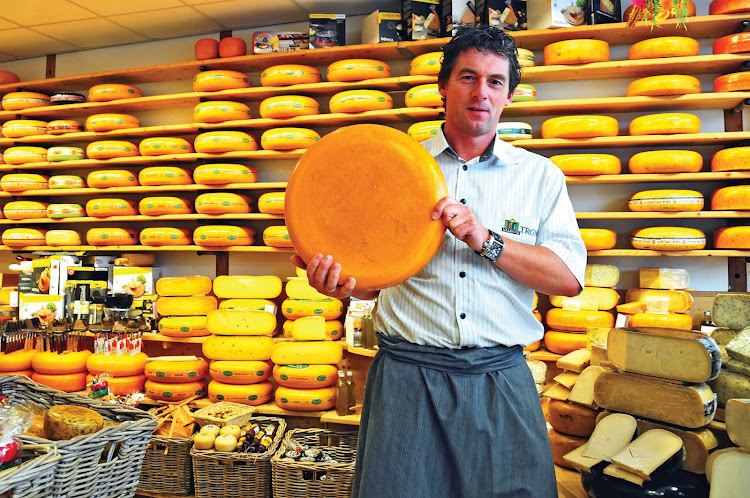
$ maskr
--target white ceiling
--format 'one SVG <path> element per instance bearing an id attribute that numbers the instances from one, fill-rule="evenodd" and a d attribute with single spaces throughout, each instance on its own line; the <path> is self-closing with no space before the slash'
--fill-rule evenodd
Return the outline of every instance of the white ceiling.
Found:
<path id="1" fill-rule="evenodd" d="M 349 15 L 368 14 L 376 10 L 399 11 L 400 0 L 1 0 L 0 5 L 0 62 L 58 53 L 163 39 L 274 25 L 309 20 L 309 13 L 341 13 Z"/>

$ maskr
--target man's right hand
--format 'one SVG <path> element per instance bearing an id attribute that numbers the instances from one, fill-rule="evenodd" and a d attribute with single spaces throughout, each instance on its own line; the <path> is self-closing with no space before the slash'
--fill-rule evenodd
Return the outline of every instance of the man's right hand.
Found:
<path id="1" fill-rule="evenodd" d="M 294 265 L 302 269 L 306 269 L 308 281 L 311 286 L 321 293 L 338 299 L 342 299 L 350 297 L 354 291 L 356 281 L 354 277 L 349 277 L 342 283 L 339 282 L 341 267 L 340 263 L 334 261 L 332 256 L 318 253 L 307 264 L 297 255 L 292 256 L 291 260 Z"/>

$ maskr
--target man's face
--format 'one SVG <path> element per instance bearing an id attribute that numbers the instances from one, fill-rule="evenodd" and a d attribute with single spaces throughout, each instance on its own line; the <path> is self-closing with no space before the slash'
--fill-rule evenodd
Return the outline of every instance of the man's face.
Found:
<path id="1" fill-rule="evenodd" d="M 509 93 L 509 74 L 508 59 L 493 53 L 483 53 L 473 48 L 460 54 L 448 79 L 438 84 L 441 94 L 446 100 L 446 127 L 451 127 L 457 132 L 477 136 L 483 136 L 489 133 L 496 133 L 497 124 L 504 107 L 512 102 L 512 97 Z"/>

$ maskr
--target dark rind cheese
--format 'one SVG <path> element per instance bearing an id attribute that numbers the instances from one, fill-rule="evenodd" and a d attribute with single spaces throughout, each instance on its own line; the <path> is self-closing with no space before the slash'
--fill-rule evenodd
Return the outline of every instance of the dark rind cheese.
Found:
<path id="1" fill-rule="evenodd" d="M 590 474 L 583 474 L 582 481 L 583 486 L 588 495 L 599 498 L 651 498 L 655 497 L 674 498 L 704 498 L 709 496 L 709 485 L 704 476 L 695 474 L 683 470 L 679 470 L 673 474 L 663 479 L 656 479 L 644 482 L 642 487 L 621 479 L 600 473 Z"/>

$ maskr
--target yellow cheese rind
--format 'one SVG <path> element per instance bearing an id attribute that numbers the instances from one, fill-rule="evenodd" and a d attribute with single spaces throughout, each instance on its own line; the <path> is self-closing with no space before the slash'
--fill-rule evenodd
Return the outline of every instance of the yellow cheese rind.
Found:
<path id="1" fill-rule="evenodd" d="M 231 89 L 250 88 L 251 84 L 250 78 L 245 74 L 239 71 L 219 70 L 211 70 L 198 73 L 193 80 L 193 88 L 195 92 L 211 92 Z"/>
<path id="2" fill-rule="evenodd" d="M 438 83 L 432 83 L 430 84 L 419 85 L 407 90 L 405 97 L 405 103 L 406 107 L 430 107 L 439 108 L 445 106 L 437 84 Z"/>
<path id="3" fill-rule="evenodd" d="M 281 279 L 275 275 L 261 276 L 222 275 L 215 278 L 213 284 L 213 290 L 215 295 L 221 298 L 255 298 L 272 299 L 280 295 L 282 288 Z"/>
<path id="4" fill-rule="evenodd" d="M 9 247 L 23 247 L 39 245 L 44 245 L 45 241 L 46 230 L 33 228 L 12 228 L 2 231 L 2 243 Z"/>
<path id="5" fill-rule="evenodd" d="M 337 319 L 343 312 L 343 304 L 340 300 L 333 298 L 329 298 L 324 300 L 312 300 L 290 299 L 284 300 L 281 307 L 283 315 L 288 319 L 296 319 L 305 316 L 322 316 L 329 320 Z"/>
<path id="6" fill-rule="evenodd" d="M 543 341 L 546 349 L 554 353 L 564 355 L 577 350 L 587 347 L 587 335 L 574 332 L 549 330 L 544 333 Z"/>
<path id="7" fill-rule="evenodd" d="M 610 154 L 591 154 L 581 153 L 579 154 L 564 154 L 551 156 L 550 160 L 563 171 L 566 176 L 590 175 L 617 174 L 621 173 L 621 162 L 618 157 Z"/>
<path id="8" fill-rule="evenodd" d="M 139 235 L 139 240 L 142 245 L 147 246 L 182 246 L 189 245 L 192 241 L 192 234 L 191 229 L 170 227 L 150 227 L 142 230 Z"/>
<path id="9" fill-rule="evenodd" d="M 142 215 L 153 216 L 181 214 L 188 214 L 192 213 L 192 202 L 184 198 L 165 196 L 160 196 L 156 197 L 145 197 L 138 203 L 138 210 Z"/>
<path id="10" fill-rule="evenodd" d="M 282 408 L 294 411 L 316 411 L 332 409 L 335 405 L 336 393 L 336 389 L 332 387 L 313 389 L 297 389 L 281 386 L 276 389 L 275 396 L 276 404 Z"/>
<path id="11" fill-rule="evenodd" d="M 193 120 L 197 123 L 217 123 L 226 121 L 243 120 L 252 119 L 252 113 L 249 107 L 243 103 L 231 101 L 208 101 L 197 104 L 193 110 Z"/>
<path id="12" fill-rule="evenodd" d="M 723 149 L 718 151 L 712 156 L 711 165 L 711 171 L 715 172 L 726 171 L 741 171 L 750 169 L 750 147 L 745 146 L 741 147 L 735 147 Z"/>
<path id="13" fill-rule="evenodd" d="M 183 316 L 206 315 L 212 310 L 216 310 L 218 306 L 216 298 L 212 296 L 199 296 L 181 297 L 165 296 L 157 298 L 156 305 L 157 312 L 162 316 Z"/>
<path id="14" fill-rule="evenodd" d="M 666 313 L 666 314 L 641 312 L 633 314 L 628 321 L 628 326 L 637 328 L 640 327 L 671 328 L 689 331 L 693 329 L 693 322 L 692 318 L 689 314 L 673 313 Z"/>
<path id="15" fill-rule="evenodd" d="M 286 290 L 286 295 L 291 299 L 323 300 L 328 299 L 328 296 L 320 293 L 310 285 L 308 279 L 305 277 L 290 277 L 287 279 Z"/>
<path id="16" fill-rule="evenodd" d="M 612 313 L 605 311 L 586 311 L 566 310 L 559 308 L 551 308 L 547 313 L 545 322 L 548 326 L 556 330 L 585 332 L 589 327 L 614 327 L 614 317 Z"/>
<path id="17" fill-rule="evenodd" d="M 276 309 L 276 304 L 272 301 L 268 299 L 256 298 L 233 298 L 229 299 L 223 299 L 219 305 L 219 309 L 236 310 L 263 310 L 270 311 Z"/>
<path id="18" fill-rule="evenodd" d="M 159 296 L 196 296 L 205 295 L 211 292 L 213 283 L 209 277 L 198 275 L 197 276 L 165 277 L 158 279 L 156 283 L 156 291 Z"/>
<path id="19" fill-rule="evenodd" d="M 543 122 L 542 127 L 542 138 L 587 138 L 617 136 L 619 132 L 619 126 L 617 120 L 609 116 L 585 115 L 578 115 L 576 116 L 567 116 L 551 118 Z"/>
<path id="20" fill-rule="evenodd" d="M 714 231 L 714 248 L 746 249 L 750 248 L 750 227 L 746 226 L 734 226 L 732 227 L 721 227 Z"/>
<path id="21" fill-rule="evenodd" d="M 139 151 L 142 156 L 158 156 L 174 154 L 185 154 L 194 152 L 192 144 L 183 138 L 175 137 L 153 137 L 143 139 L 139 144 Z"/>
<path id="22" fill-rule="evenodd" d="M 553 461 L 556 465 L 567 468 L 572 468 L 564 459 L 563 457 L 582 445 L 586 444 L 586 438 L 571 436 L 560 433 L 551 428 L 547 430 L 552 450 Z"/>
<path id="23" fill-rule="evenodd" d="M 144 373 L 149 380 L 153 381 L 173 384 L 178 383 L 195 382 L 203 379 L 208 371 L 209 367 L 208 363 L 202 358 L 197 359 L 173 361 L 171 360 L 157 360 L 148 362 L 145 366 Z"/>
<path id="24" fill-rule="evenodd" d="M 261 213 L 283 215 L 285 207 L 285 192 L 268 192 L 261 195 L 258 199 L 258 209 Z"/>
<path id="25" fill-rule="evenodd" d="M 221 131 L 212 131 L 202 133 L 195 138 L 194 143 L 194 148 L 197 153 L 221 153 L 237 151 L 254 151 L 259 149 L 256 140 L 250 135 L 244 132 L 223 130 Z"/>
<path id="26" fill-rule="evenodd" d="M 18 165 L 36 162 L 43 162 L 47 161 L 47 151 L 44 147 L 26 146 L 14 146 L 6 149 L 3 153 L 3 161 L 7 164 L 14 165 Z"/>
<path id="27" fill-rule="evenodd" d="M 711 198 L 711 210 L 750 210 L 750 185 L 733 185 L 735 186 L 724 187 L 714 191 Z"/>
<path id="28" fill-rule="evenodd" d="M 9 92 L 2 97 L 2 108 L 7 111 L 12 111 L 38 107 L 45 107 L 50 105 L 50 97 L 45 94 L 37 92 L 30 92 L 18 91 L 16 92 Z"/>
<path id="29" fill-rule="evenodd" d="M 444 122 L 443 120 L 434 120 L 432 121 L 428 121 L 415 123 L 410 126 L 407 131 L 408 135 L 418 141 L 421 142 L 434 137 L 438 135 L 440 128 Z"/>
<path id="30" fill-rule="evenodd" d="M 211 192 L 202 194 L 195 198 L 195 208 L 197 213 L 214 215 L 225 214 L 242 214 L 249 213 L 253 210 L 250 206 L 251 199 L 247 196 L 230 192 Z"/>
<path id="31" fill-rule="evenodd" d="M 579 230 L 585 246 L 587 250 L 592 251 L 612 249 L 616 244 L 617 240 L 617 236 L 615 232 L 609 229 L 591 228 L 581 228 Z"/>
<path id="32" fill-rule="evenodd" d="M 122 99 L 137 98 L 143 97 L 142 91 L 136 87 L 131 85 L 121 84 L 108 83 L 91 86 L 88 92 L 88 100 L 91 102 L 105 102 Z"/>
<path id="33" fill-rule="evenodd" d="M 706 236 L 702 231 L 693 228 L 662 226 L 660 227 L 648 227 L 637 229 L 632 233 L 631 244 L 635 249 L 647 249 L 663 251 L 678 251 L 699 250 L 704 248 L 706 244 Z"/>
<path id="34" fill-rule="evenodd" d="M 604 41 L 589 39 L 579 39 L 575 40 L 565 40 L 549 44 L 544 47 L 544 65 L 551 65 L 562 64 L 567 65 L 573 65 L 597 62 L 605 62 L 609 60 L 610 55 L 609 44 Z"/>
<path id="35" fill-rule="evenodd" d="M 670 57 L 694 56 L 699 54 L 699 45 L 698 41 L 692 38 L 679 36 L 671 36 L 667 37 L 657 37 L 643 40 L 633 44 L 630 48 L 627 57 L 631 60 Z"/>
<path id="36" fill-rule="evenodd" d="M 331 63 L 327 69 L 327 80 L 331 82 L 360 81 L 370 79 L 389 78 L 391 75 L 391 67 L 383 61 L 371 59 L 345 59 Z"/>
<path id="37" fill-rule="evenodd" d="M 193 183 L 192 175 L 187 169 L 174 166 L 155 166 L 145 168 L 141 170 L 138 176 L 140 184 L 144 186 L 177 185 L 185 185 Z M 192 152 L 192 145 L 189 150 Z"/>
<path id="38" fill-rule="evenodd" d="M 379 90 L 347 90 L 336 94 L 332 96 L 329 102 L 329 111 L 332 113 L 356 113 L 369 111 L 393 109 L 393 101 L 391 95 Z"/>
<path id="39" fill-rule="evenodd" d="M 69 351 L 59 353 L 48 351 L 38 353 L 32 357 L 31 365 L 35 372 L 43 374 L 58 375 L 72 374 L 86 371 L 87 358 L 92 354 L 88 351 L 75 352 Z"/>
<path id="40" fill-rule="evenodd" d="M 333 319 L 335 320 L 325 320 L 324 324 L 326 337 L 332 340 L 339 340 L 343 338 L 344 329 L 344 325 L 341 321 Z M 295 320 L 285 320 L 282 326 L 283 332 L 283 336 L 287 338 L 292 338 L 292 331 Z"/>
<path id="41" fill-rule="evenodd" d="M 638 192 L 631 195 L 628 201 L 628 207 L 630 211 L 639 212 L 670 212 L 699 211 L 703 209 L 704 205 L 704 200 L 703 196 L 700 192 L 693 190 L 659 189 Z"/>
<path id="42" fill-rule="evenodd" d="M 692 296 L 689 292 L 681 290 L 670 290 L 648 289 L 634 288 L 628 290 L 626 294 L 626 302 L 645 302 L 649 296 L 665 297 L 669 299 L 668 311 L 675 313 L 685 313 L 691 309 L 693 302 Z"/>
<path id="43" fill-rule="evenodd" d="M 206 316 L 176 316 L 174 317 L 164 317 L 159 320 L 158 325 L 158 330 L 160 334 L 169 337 L 201 337 L 211 335 L 206 326 Z"/>
<path id="44" fill-rule="evenodd" d="M 47 189 L 49 186 L 49 178 L 44 175 L 29 173 L 12 173 L 3 175 L 0 179 L 0 187 L 3 191 L 10 192 L 21 192 L 27 190 L 34 190 Z"/>
<path id="45" fill-rule="evenodd" d="M 270 226 L 265 228 L 263 232 L 263 243 L 269 247 L 286 248 L 292 248 L 294 246 L 286 226 Z"/>
<path id="46" fill-rule="evenodd" d="M 159 382 L 151 380 L 147 380 L 144 387 L 147 396 L 152 399 L 163 401 L 181 401 L 193 396 L 203 397 L 206 393 L 207 382 L 203 380 L 193 382 L 179 383 L 171 383 Z"/>
<path id="47" fill-rule="evenodd" d="M 6 121 L 2 126 L 2 136 L 9 138 L 19 138 L 27 136 L 42 135 L 47 134 L 47 122 L 38 120 L 19 120 Z"/>
<path id="48" fill-rule="evenodd" d="M 237 336 L 270 336 L 274 334 L 276 327 L 276 319 L 275 315 L 266 311 L 248 310 L 213 310 L 207 313 L 206 326 L 211 333 L 216 335 Z"/>
<path id="49" fill-rule="evenodd" d="M 656 135 L 667 134 L 700 133 L 700 119 L 695 115 L 687 113 L 662 113 L 639 116 L 633 119 L 629 126 L 629 135 Z"/>
<path id="50" fill-rule="evenodd" d="M 297 365 L 273 365 L 273 376 L 275 381 L 281 386 L 299 389 L 313 389 L 332 386 L 336 383 L 338 369 L 336 365 L 314 365 L 301 364 Z"/>
<path id="51" fill-rule="evenodd" d="M 244 404 L 253 406 L 267 403 L 272 399 L 273 391 L 273 385 L 267 381 L 247 385 L 231 384 L 224 384 L 213 380 L 208 387 L 208 393 L 209 399 L 215 403 L 224 401 Z"/>
<path id="52" fill-rule="evenodd" d="M 693 94 L 700 93 L 701 89 L 700 81 L 695 77 L 687 75 L 656 75 L 637 79 L 629 84 L 626 91 L 626 96 L 664 96 Z"/>
<path id="53" fill-rule="evenodd" d="M 297 364 L 312 364 L 316 365 L 333 364 L 337 364 L 343 358 L 343 349 L 340 342 L 326 341 L 312 341 L 310 342 L 280 342 L 274 345 L 271 357 L 273 363 L 282 365 Z"/>
<path id="54" fill-rule="evenodd" d="M 90 159 L 109 159 L 127 157 L 135 157 L 140 155 L 139 151 L 137 146 L 131 142 L 127 141 L 106 140 L 91 142 L 86 148 L 86 156 Z"/>
<path id="55" fill-rule="evenodd" d="M 213 380 L 226 384 L 245 385 L 252 384 L 256 384 L 267 380 L 270 376 L 272 371 L 273 365 L 270 361 L 250 360 L 219 360 L 210 362 L 209 371 Z"/>
<path id="56" fill-rule="evenodd" d="M 669 173 L 696 173 L 701 171 L 703 166 L 703 159 L 702 155 L 695 151 L 685 150 L 657 150 L 640 152 L 630 157 L 628 164 L 629 171 L 634 174 Z"/>
<path id="57" fill-rule="evenodd" d="M 410 61 L 410 75 L 438 75 L 441 67 L 441 59 L 444 53 L 440 52 L 427 52 L 429 53 L 421 54 Z"/>
<path id="58" fill-rule="evenodd" d="M 320 71 L 311 66 L 295 64 L 284 64 L 269 67 L 263 70 L 260 76 L 261 87 L 273 87 L 286 86 L 300 84 L 319 83 L 321 79 Z"/>
<path id="59" fill-rule="evenodd" d="M 90 173 L 87 177 L 87 183 L 90 188 L 105 188 L 116 187 L 139 186 L 138 176 L 134 172 L 127 170 L 98 170 Z"/>
<path id="60" fill-rule="evenodd" d="M 275 128 L 264 131 L 261 137 L 261 147 L 265 150 L 285 150 L 308 149 L 320 140 L 320 135 L 313 130 L 295 127 L 285 127 L 281 128 Z"/>
<path id="61" fill-rule="evenodd" d="M 195 183 L 205 185 L 222 185 L 232 183 L 255 183 L 258 179 L 258 171 L 253 167 L 240 164 L 218 163 L 213 164 L 206 164 L 196 167 L 193 173 L 193 178 Z"/>
<path id="62" fill-rule="evenodd" d="M 259 109 L 260 116 L 263 118 L 280 119 L 319 114 L 319 103 L 314 99 L 310 97 L 297 95 L 282 95 L 267 98 L 261 102 Z"/>
<path id="63" fill-rule="evenodd" d="M 616 290 L 611 288 L 593 287 L 585 287 L 579 295 L 573 298 L 569 298 L 565 296 L 557 296 L 549 295 L 550 303 L 555 307 L 563 308 L 563 302 L 567 299 L 574 299 L 578 298 L 582 301 L 587 302 L 592 301 L 598 303 L 597 310 L 610 310 L 618 304 L 620 297 Z"/>
<path id="64" fill-rule="evenodd" d="M 115 354 L 92 354 L 87 356 L 86 363 L 86 368 L 89 373 L 97 375 L 105 373 L 112 377 L 126 377 L 140 375 L 144 373 L 144 369 L 149 360 L 145 353 L 138 353 L 134 355 L 126 354 L 118 356 Z"/>
<path id="65" fill-rule="evenodd" d="M 87 131 L 99 132 L 103 132 L 124 129 L 136 128 L 140 127 L 140 120 L 134 116 L 126 114 L 95 114 L 88 117 L 85 122 L 85 127 Z"/>
<path id="66" fill-rule="evenodd" d="M 82 435 L 93 434 L 101 430 L 104 424 L 104 420 L 101 414 L 89 408 L 75 405 L 57 405 L 49 408 L 44 415 L 44 434 L 46 438 L 54 441 L 63 440 L 69 440 Z"/>
<path id="67" fill-rule="evenodd" d="M 138 243 L 138 234 L 135 230 L 128 228 L 106 227 L 108 228 L 92 228 L 87 231 L 86 236 L 87 243 L 91 245 L 102 246 L 135 245 Z"/>
<path id="68" fill-rule="evenodd" d="M 105 218 L 112 216 L 132 216 L 139 213 L 135 201 L 119 198 L 101 198 L 89 200 L 86 204 L 86 214 L 91 217 Z"/>
<path id="69" fill-rule="evenodd" d="M 298 341 L 307 341 L 326 340 L 325 322 L 326 320 L 321 316 L 314 316 L 310 317 L 303 317 L 294 321 L 291 332 L 292 338 Z"/>
<path id="70" fill-rule="evenodd" d="M 84 391 L 86 387 L 86 379 L 88 374 L 85 371 L 71 374 L 44 374 L 35 371 L 31 375 L 31 379 L 35 382 L 42 384 L 52 389 L 65 392 L 77 392 Z"/>
<path id="71" fill-rule="evenodd" d="M 226 225 L 203 225 L 196 228 L 193 233 L 193 240 L 196 245 L 211 247 L 248 246 L 253 244 L 255 232 L 252 228 Z"/>
<path id="72" fill-rule="evenodd" d="M 49 206 L 49 203 L 36 201 L 24 201 L 13 201 L 9 202 L 3 206 L 2 211 L 5 218 L 12 220 L 35 219 L 45 219 L 48 217 L 47 210 Z"/>
<path id="73" fill-rule="evenodd" d="M 274 342 L 272 338 L 263 336 L 210 336 L 203 344 L 203 352 L 206 357 L 213 360 L 267 360 L 271 359 L 271 353 L 274 346 Z"/>
<path id="74" fill-rule="evenodd" d="M 74 246 L 83 244 L 81 234 L 73 230 L 48 230 L 45 235 L 45 244 L 51 246 Z"/>

